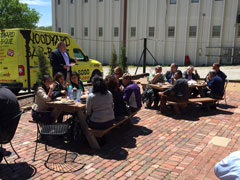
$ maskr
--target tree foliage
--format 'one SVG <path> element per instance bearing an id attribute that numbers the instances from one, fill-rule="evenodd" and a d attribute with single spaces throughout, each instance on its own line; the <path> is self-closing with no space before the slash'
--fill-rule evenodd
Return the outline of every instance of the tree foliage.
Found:
<path id="1" fill-rule="evenodd" d="M 50 31 L 52 31 L 52 26 L 40 26 L 35 29 L 39 30 Z"/>
<path id="2" fill-rule="evenodd" d="M 49 61 L 47 61 L 46 55 L 45 57 L 43 50 L 41 50 L 43 49 L 37 46 L 33 47 L 37 49 L 36 50 L 38 58 L 39 69 L 38 76 L 37 84 L 40 84 L 41 80 L 41 79 L 43 76 L 44 75 L 49 74 Z"/>
<path id="3" fill-rule="evenodd" d="M 110 62 L 110 74 L 113 74 L 114 73 L 114 69 L 117 65 L 117 56 L 115 47 L 113 44 L 112 51 Z"/>
<path id="4" fill-rule="evenodd" d="M 37 24 L 40 18 L 40 14 L 34 9 L 30 9 L 27 4 L 23 3 L 20 3 L 19 0 L 0 0 L 0 29 L 11 28 L 24 28 L 31 29 L 36 28 L 36 24 Z"/>
<path id="5" fill-rule="evenodd" d="M 124 46 L 122 44 L 120 55 L 120 66 L 123 70 L 124 73 L 128 72 L 128 67 L 126 54 L 126 50 Z"/>

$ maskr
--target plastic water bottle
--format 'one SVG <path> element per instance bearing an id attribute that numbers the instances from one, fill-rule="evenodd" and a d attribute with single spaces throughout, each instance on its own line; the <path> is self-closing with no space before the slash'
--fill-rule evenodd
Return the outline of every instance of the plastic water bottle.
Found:
<path id="1" fill-rule="evenodd" d="M 77 88 L 75 87 L 74 86 L 73 91 L 74 100 L 77 99 Z"/>
<path id="2" fill-rule="evenodd" d="M 81 90 L 79 88 L 77 91 L 77 102 L 81 102 Z"/>
<path id="3" fill-rule="evenodd" d="M 68 95 L 70 100 L 74 100 L 74 97 L 72 85 L 69 85 L 68 90 Z"/>

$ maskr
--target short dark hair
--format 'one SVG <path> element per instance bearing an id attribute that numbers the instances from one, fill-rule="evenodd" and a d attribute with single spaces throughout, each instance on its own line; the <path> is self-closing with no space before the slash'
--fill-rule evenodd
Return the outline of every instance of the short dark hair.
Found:
<path id="1" fill-rule="evenodd" d="M 57 72 L 54 76 L 54 81 L 55 81 L 59 82 L 59 78 L 63 76 L 64 78 L 64 74 L 60 72 Z"/>
<path id="2" fill-rule="evenodd" d="M 111 75 L 107 75 L 105 78 L 105 83 L 107 87 L 108 90 L 112 92 L 117 90 L 118 86 L 118 85 L 117 81 L 115 77 Z"/>
<path id="3" fill-rule="evenodd" d="M 78 81 L 80 79 L 79 75 L 80 74 L 75 71 L 74 70 L 71 74 L 71 77 L 75 75 L 78 77 Z"/>
<path id="4" fill-rule="evenodd" d="M 170 64 L 176 67 L 176 69 L 178 69 L 178 65 L 175 63 Z"/>
<path id="5" fill-rule="evenodd" d="M 107 94 L 107 87 L 102 77 L 97 75 L 95 75 L 92 80 L 92 83 L 93 87 L 92 92 L 95 93 L 100 92 L 102 94 Z"/>
<path id="6" fill-rule="evenodd" d="M 218 62 L 217 62 L 212 65 L 216 65 L 219 69 L 220 65 Z"/>
<path id="7" fill-rule="evenodd" d="M 182 78 L 182 71 L 181 70 L 177 70 L 176 73 L 180 76 L 178 77 Z"/>

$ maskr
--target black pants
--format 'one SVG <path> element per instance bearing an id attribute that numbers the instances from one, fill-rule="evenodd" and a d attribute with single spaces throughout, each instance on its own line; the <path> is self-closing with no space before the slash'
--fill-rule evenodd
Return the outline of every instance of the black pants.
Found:
<path id="1" fill-rule="evenodd" d="M 159 103 L 159 93 L 158 95 L 159 90 L 155 89 L 153 89 L 154 95 L 154 107 L 157 107 Z"/>
<path id="2" fill-rule="evenodd" d="M 112 126 L 113 126 L 114 120 L 111 120 L 106 122 L 100 123 L 94 122 L 90 120 L 89 121 L 88 123 L 90 128 L 95 129 L 106 129 Z"/>

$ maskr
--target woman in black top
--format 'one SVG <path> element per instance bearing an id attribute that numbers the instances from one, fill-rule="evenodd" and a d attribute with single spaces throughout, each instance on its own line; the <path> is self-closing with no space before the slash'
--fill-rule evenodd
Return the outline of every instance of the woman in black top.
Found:
<path id="1" fill-rule="evenodd" d="M 57 97 L 66 96 L 67 94 L 67 89 L 64 84 L 65 84 L 65 81 L 63 73 L 59 72 L 55 74 L 54 79 L 55 86 L 53 90 L 52 97 L 53 100 L 57 98 Z"/>
<path id="2" fill-rule="evenodd" d="M 127 115 L 126 105 L 123 99 L 123 92 L 120 90 L 117 79 L 113 76 L 112 75 L 108 75 L 107 77 L 106 75 L 105 82 L 106 83 L 108 90 L 112 93 L 114 104 L 114 110 L 115 120 L 118 121 L 124 119 L 124 116 Z"/>

